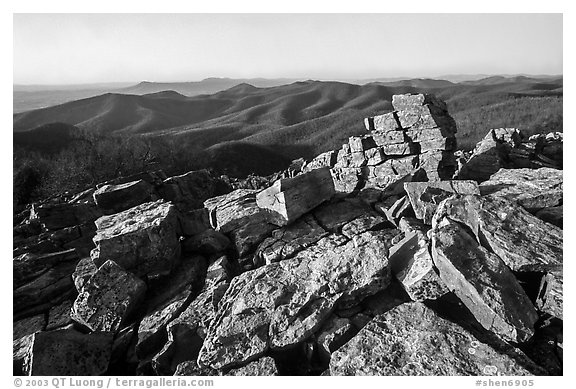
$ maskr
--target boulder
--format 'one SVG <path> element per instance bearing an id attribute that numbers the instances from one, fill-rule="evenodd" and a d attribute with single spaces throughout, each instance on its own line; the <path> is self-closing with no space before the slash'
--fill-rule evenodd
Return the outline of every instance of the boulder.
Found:
<path id="1" fill-rule="evenodd" d="M 403 239 L 390 249 L 390 265 L 392 273 L 413 301 L 417 301 L 434 300 L 449 292 L 443 281 L 440 278 L 434 265 L 429 249 L 429 242 L 424 229 L 407 233 Z"/>
<path id="2" fill-rule="evenodd" d="M 388 197 L 381 202 L 375 204 L 375 209 L 386 216 L 387 220 L 396 226 L 398 225 L 399 220 L 403 217 L 410 216 L 414 216 L 414 212 L 411 203 L 407 195 L 401 196 L 394 195 Z"/>
<path id="3" fill-rule="evenodd" d="M 132 274 L 124 270 L 113 261 L 109 260 L 104 263 L 83 287 L 73 305 L 71 315 L 72 319 L 93 331 L 117 332 L 143 300 L 146 290 L 146 284 Z"/>
<path id="4" fill-rule="evenodd" d="M 440 277 L 449 290 L 454 292 L 466 306 L 482 326 L 505 340 L 519 343 L 528 341 L 534 332 L 534 325 L 538 316 L 530 300 L 512 273 L 499 257 L 478 244 L 475 237 L 469 234 L 468 229 L 448 217 L 434 218 L 432 234 L 432 254 L 435 265 L 439 272 Z"/>
<path id="5" fill-rule="evenodd" d="M 279 226 L 287 225 L 294 221 L 305 213 L 313 209 L 325 201 L 329 200 L 335 193 L 334 184 L 328 167 L 311 171 L 292 178 L 278 180 L 270 187 L 258 193 L 256 197 L 256 202 L 259 207 L 268 211 L 267 216 L 270 222 Z"/>
<path id="6" fill-rule="evenodd" d="M 331 167 L 335 165 L 337 161 L 337 151 L 331 150 L 318 155 L 308 163 L 304 167 L 303 171 L 306 172 L 324 167 Z"/>
<path id="7" fill-rule="evenodd" d="M 239 256 L 243 257 L 257 248 L 258 244 L 262 242 L 277 226 L 267 222 L 267 212 L 256 205 L 256 190 L 238 189 L 228 194 L 208 199 L 204 202 L 205 207 L 208 211 L 211 226 L 216 230 L 227 234 L 231 239 L 235 246 Z"/>
<path id="8" fill-rule="evenodd" d="M 364 121 L 365 126 L 368 131 L 384 132 L 388 132 L 393 131 L 400 132 L 400 126 L 395 112 L 388 113 L 367 118 Z"/>
<path id="9" fill-rule="evenodd" d="M 530 375 L 543 372 L 519 350 L 509 346 L 504 349 L 498 349 L 481 341 L 469 332 L 456 324 L 440 317 L 420 302 L 402 304 L 383 314 L 377 316 L 370 322 L 351 340 L 333 354 L 330 363 L 329 375 L 372 375 L 385 376 L 408 375 L 446 376 L 465 375 L 498 375 L 509 376 Z"/>
<path id="10" fill-rule="evenodd" d="M 262 267 L 235 277 L 222 299 L 216 316 L 210 327 L 198 359 L 199 363 L 217 369 L 241 366 L 264 355 L 269 349 L 280 350 L 301 343 L 318 329 L 336 306 L 349 307 L 387 287 L 390 280 L 387 257 L 390 242 L 397 234 L 396 229 L 373 232 L 366 232 L 349 241 L 331 235 L 322 239 L 315 245 L 299 253 L 296 257 Z"/>
<path id="11" fill-rule="evenodd" d="M 562 230 L 543 221 L 532 215 L 520 206 L 514 203 L 498 197 L 458 196 L 447 200 L 437 211 L 436 217 L 446 217 L 467 225 L 485 247 L 499 256 L 511 270 L 523 272 L 530 271 L 543 272 L 556 269 L 563 264 L 563 239 Z"/>
<path id="12" fill-rule="evenodd" d="M 444 110 L 433 105 L 424 105 L 420 106 L 412 107 L 402 110 L 396 112 L 400 125 L 402 129 L 407 129 L 411 128 L 416 129 L 423 129 L 441 127 L 451 128 L 456 133 L 456 125 L 453 118 Z"/>
<path id="13" fill-rule="evenodd" d="M 170 273 L 180 256 L 180 245 L 178 239 L 178 221 L 176 209 L 173 205 L 160 201 L 146 203 L 116 214 L 99 218 L 96 222 L 98 229 L 94 241 L 96 248 L 91 252 L 91 256 L 96 266 L 102 265 L 105 261 L 112 260 L 125 269 L 139 276 L 152 278 Z"/>
<path id="14" fill-rule="evenodd" d="M 542 168 L 538 169 L 501 169 L 480 185 L 480 191 L 483 196 L 495 196 L 504 198 L 518 203 L 529 211 L 534 212 L 544 208 L 553 207 L 562 205 L 563 193 L 563 171 L 549 168 Z"/>
<path id="15" fill-rule="evenodd" d="M 332 177 L 334 189 L 335 193 L 341 197 L 352 193 L 358 189 L 362 184 L 362 170 L 359 168 L 335 167 L 329 170 Z"/>
<path id="16" fill-rule="evenodd" d="M 82 334 L 71 328 L 46 332 L 40 332 L 33 335 L 32 342 L 25 361 L 25 369 L 27 374 L 33 376 L 88 376 L 103 375 L 108 367 L 112 350 L 113 334 L 108 332 L 97 332 L 89 334 Z"/>
<path id="17" fill-rule="evenodd" d="M 422 220 L 426 224 L 430 225 L 437 207 L 442 201 L 454 194 L 481 194 L 478 185 L 475 181 L 471 181 L 449 180 L 451 181 L 414 182 L 404 183 L 404 189 L 410 200 L 413 209 L 417 218 Z"/>
<path id="18" fill-rule="evenodd" d="M 104 185 L 97 189 L 93 194 L 94 200 L 97 206 L 106 214 L 111 214 L 123 211 L 138 205 L 148 202 L 153 201 L 157 199 L 153 186 L 144 180 L 136 181 L 114 185 Z"/>
<path id="19" fill-rule="evenodd" d="M 13 340 L 13 375 L 17 376 L 21 376 L 26 375 L 25 366 L 24 367 L 26 357 L 30 352 L 34 335 L 30 334 L 18 339 Z"/>

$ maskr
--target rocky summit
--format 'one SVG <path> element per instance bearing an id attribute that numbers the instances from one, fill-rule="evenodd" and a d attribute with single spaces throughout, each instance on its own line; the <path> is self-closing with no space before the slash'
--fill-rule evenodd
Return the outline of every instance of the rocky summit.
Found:
<path id="1" fill-rule="evenodd" d="M 13 369 L 15 375 L 552 375 L 562 375 L 563 327 L 563 213 L 562 134 L 543 134 L 527 138 L 516 128 L 486 129 L 487 134 L 470 153 L 457 150 L 455 122 L 442 99 L 426 94 L 393 95 L 392 110 L 365 119 L 366 134 L 352 137 L 340 148 L 323 153 L 309 161 L 295 160 L 288 170 L 268 177 L 233 179 L 203 170 L 170 177 L 157 170 L 101 183 L 80 193 L 62 195 L 32 204 L 14 218 L 13 301 Z"/>

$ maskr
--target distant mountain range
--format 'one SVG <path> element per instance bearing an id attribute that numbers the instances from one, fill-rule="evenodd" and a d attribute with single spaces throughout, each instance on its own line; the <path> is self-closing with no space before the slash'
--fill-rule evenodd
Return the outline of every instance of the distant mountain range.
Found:
<path id="1" fill-rule="evenodd" d="M 186 96 L 193 96 L 216 93 L 244 83 L 263 88 L 285 85 L 304 80 L 284 78 L 274 79 L 256 78 L 250 79 L 208 78 L 201 81 L 193 82 L 152 82 L 144 81 L 136 84 L 132 83 L 110 83 L 71 85 L 13 85 L 13 113 L 19 113 L 35 109 L 50 107 L 67 102 L 109 93 L 144 95 L 168 90 L 172 90 Z M 479 75 L 448 75 L 436 78 L 409 78 L 403 77 L 347 80 L 343 82 L 359 85 L 378 83 L 388 86 L 410 86 L 418 88 L 441 88 L 450 86 L 456 83 L 475 82 L 479 85 L 485 83 L 505 83 L 521 77 L 534 81 L 553 80 L 561 79 L 563 76 L 538 76 L 516 75 L 499 76 Z"/>

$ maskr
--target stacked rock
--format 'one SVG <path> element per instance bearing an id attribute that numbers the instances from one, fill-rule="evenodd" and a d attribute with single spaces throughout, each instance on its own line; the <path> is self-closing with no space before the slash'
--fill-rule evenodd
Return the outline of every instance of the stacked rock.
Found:
<path id="1" fill-rule="evenodd" d="M 326 152 L 318 156 L 305 166 L 304 170 L 308 171 L 326 166 L 330 167 L 337 192 L 350 192 L 362 185 L 384 189 L 401 180 L 408 181 L 418 172 L 426 174 L 428 180 L 433 181 L 451 179 L 456 171 L 457 162 L 453 152 L 456 147 L 455 134 L 457 130 L 455 121 L 447 112 L 446 104 L 433 95 L 425 94 L 393 95 L 392 104 L 395 111 L 364 119 L 365 125 L 370 134 L 358 137 L 350 137 L 348 143 L 343 145 L 340 150 Z M 421 174 L 417 180 L 426 180 Z"/>

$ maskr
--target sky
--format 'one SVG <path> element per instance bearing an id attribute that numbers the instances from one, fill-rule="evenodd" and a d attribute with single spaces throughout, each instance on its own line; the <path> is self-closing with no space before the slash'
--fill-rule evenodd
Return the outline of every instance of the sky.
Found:
<path id="1" fill-rule="evenodd" d="M 151 81 L 161 82 L 180 81 L 195 81 L 210 77 L 251 78 L 295 78 L 328 80 L 365 79 L 387 77 L 436 77 L 449 74 L 563 74 L 562 30 L 563 14 L 13 14 L 13 84 L 72 84 Z"/>

